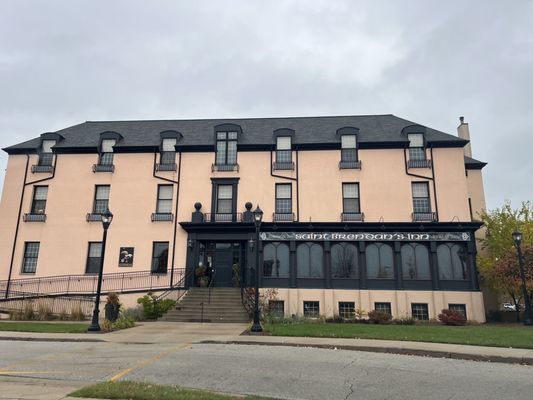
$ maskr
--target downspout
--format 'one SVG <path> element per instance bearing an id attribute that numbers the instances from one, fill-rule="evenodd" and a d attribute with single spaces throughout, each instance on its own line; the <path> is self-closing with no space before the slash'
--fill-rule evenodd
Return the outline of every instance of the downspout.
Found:
<path id="1" fill-rule="evenodd" d="M 411 173 L 408 172 L 408 166 L 407 159 L 406 148 L 404 148 L 404 163 L 405 171 L 406 175 L 424 179 L 430 181 L 432 181 L 433 190 L 434 194 L 435 208 L 436 218 L 438 222 L 439 220 L 438 201 L 437 202 L 436 192 L 435 175 L 434 170 L 433 149 L 434 148 L 430 147 L 431 163 L 431 168 L 432 176 L 430 177 L 415 174 Z"/>
<path id="2" fill-rule="evenodd" d="M 171 266 L 170 289 L 173 285 L 174 269 L 175 256 L 176 248 L 177 224 L 177 218 L 179 198 L 180 188 L 181 164 L 182 157 L 182 153 L 180 150 L 179 154 L 178 169 L 178 181 L 166 178 L 156 175 L 156 166 L 157 152 L 154 152 L 153 173 L 153 177 L 161 180 L 176 184 L 176 195 L 175 214 L 173 232 L 173 244 L 171 262 L 172 266 Z"/>
<path id="3" fill-rule="evenodd" d="M 271 149 L 270 154 L 270 174 L 272 177 L 289 180 L 297 182 L 296 183 L 296 198 L 297 202 L 296 213 L 296 222 L 299 222 L 299 153 L 298 149 L 295 150 L 296 154 L 296 178 L 289 177 L 285 176 L 277 175 L 273 173 L 273 152 Z"/>
<path id="4" fill-rule="evenodd" d="M 54 163 L 52 172 L 52 176 L 35 181 L 27 182 L 28 168 L 30 159 L 29 154 L 26 154 L 27 159 L 26 162 L 25 171 L 22 189 L 20 199 L 17 221 L 13 243 L 12 252 L 10 262 L 9 272 L 6 287 L 5 297 L 7 300 L 9 293 L 10 285 L 14 260 L 18 235 L 23 204 L 25 193 L 26 186 L 42 182 L 53 179 L 55 176 L 56 167 L 57 163 L 57 153 L 54 159 Z"/>

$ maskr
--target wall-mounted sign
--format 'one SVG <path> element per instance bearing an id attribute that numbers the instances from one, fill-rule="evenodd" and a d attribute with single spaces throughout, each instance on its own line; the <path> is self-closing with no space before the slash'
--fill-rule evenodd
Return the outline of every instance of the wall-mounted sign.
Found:
<path id="1" fill-rule="evenodd" d="M 467 232 L 429 232 L 425 233 L 419 232 L 372 233 L 366 232 L 359 232 L 355 233 L 345 232 L 263 232 L 260 234 L 261 240 L 268 241 L 364 241 L 471 241 L 471 234 Z"/>
<path id="2" fill-rule="evenodd" d="M 132 247 L 120 247 L 119 260 L 119 267 L 131 267 L 133 263 L 134 255 L 134 248 Z"/>

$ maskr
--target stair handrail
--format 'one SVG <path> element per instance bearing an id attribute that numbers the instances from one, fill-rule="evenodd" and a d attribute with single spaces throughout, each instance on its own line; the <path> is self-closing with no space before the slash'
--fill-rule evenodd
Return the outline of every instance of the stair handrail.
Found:
<path id="1" fill-rule="evenodd" d="M 165 299 L 165 298 L 176 290 L 185 289 L 186 287 L 186 283 L 190 277 L 194 272 L 195 271 L 191 269 L 187 271 L 186 272 L 186 273 L 181 276 L 180 280 L 176 283 L 170 288 L 162 293 L 158 296 L 157 295 L 156 300 L 161 300 Z M 176 302 L 178 302 L 186 294 L 185 290 L 177 297 Z"/>
<path id="2" fill-rule="evenodd" d="M 214 268 L 211 269 L 211 273 L 210 280 L 208 286 L 208 304 L 210 304 L 211 294 L 211 290 L 213 286 L 216 276 L 216 269 Z"/>
<path id="3" fill-rule="evenodd" d="M 93 283 L 97 281 L 97 274 L 73 274 L 69 275 L 57 275 L 32 278 L 10 279 L 9 292 L 7 290 L 7 280 L 0 281 L 0 298 L 6 299 L 20 296 L 21 293 L 27 293 L 33 296 L 44 295 L 50 295 L 89 294 L 94 293 Z M 151 270 L 105 273 L 103 274 L 104 286 L 103 290 L 106 292 L 115 291 L 121 292 L 135 290 L 147 290 L 162 289 L 170 286 L 170 276 L 169 271 L 162 273 L 158 273 Z M 186 269 L 180 268 L 173 271 L 183 271 Z M 152 279 L 157 276 L 159 279 Z M 106 282 L 110 283 L 106 287 Z"/>
<path id="4" fill-rule="evenodd" d="M 249 316 L 252 316 L 255 302 L 255 298 L 254 294 L 253 292 L 252 294 L 250 289 L 254 289 L 251 287 L 247 286 L 246 287 L 244 283 L 245 281 L 244 276 L 242 276 L 239 282 L 240 286 L 241 296 L 241 301 L 245 309 L 248 313 Z M 251 270 L 250 268 L 247 269 Z"/>

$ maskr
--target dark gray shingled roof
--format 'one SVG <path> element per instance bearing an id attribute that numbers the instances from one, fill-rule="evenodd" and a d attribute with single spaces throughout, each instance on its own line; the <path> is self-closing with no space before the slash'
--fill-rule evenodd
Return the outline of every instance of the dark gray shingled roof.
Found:
<path id="1" fill-rule="evenodd" d="M 481 169 L 487 165 L 487 163 L 477 160 L 467 156 L 464 156 L 465 164 L 466 169 Z"/>
<path id="2" fill-rule="evenodd" d="M 230 123 L 239 125 L 242 129 L 242 134 L 239 139 L 239 145 L 259 145 L 274 144 L 273 131 L 280 128 L 288 128 L 295 131 L 293 144 L 329 144 L 338 143 L 339 139 L 336 135 L 337 129 L 348 126 L 359 128 L 358 140 L 359 144 L 370 143 L 391 143 L 406 142 L 407 138 L 401 134 L 402 129 L 416 123 L 389 114 L 383 115 L 305 117 L 267 118 L 174 120 L 104 121 L 89 121 L 60 130 L 56 132 L 64 137 L 56 146 L 57 150 L 79 148 L 94 148 L 98 146 L 100 132 L 113 131 L 122 135 L 123 139 L 117 143 L 116 148 L 155 147 L 160 145 L 160 132 L 168 130 L 180 131 L 184 138 L 177 143 L 182 147 L 214 145 L 214 127 L 219 124 Z M 430 128 L 426 128 L 426 139 L 430 144 L 448 146 L 463 146 L 468 142 L 455 136 Z M 25 150 L 36 149 L 40 143 L 40 138 L 37 138 L 3 149 L 9 153 L 19 152 Z"/>

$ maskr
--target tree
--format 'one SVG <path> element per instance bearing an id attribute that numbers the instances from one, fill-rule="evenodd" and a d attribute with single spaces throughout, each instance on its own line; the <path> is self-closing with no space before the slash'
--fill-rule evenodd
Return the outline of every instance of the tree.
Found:
<path id="1" fill-rule="evenodd" d="M 503 207 L 481 213 L 481 217 L 486 229 L 486 237 L 481 240 L 481 253 L 478 257 L 478 266 L 483 281 L 498 293 L 509 297 L 517 307 L 517 316 L 519 312 L 519 305 L 522 298 L 518 259 L 512 236 L 513 231 L 518 230 L 523 233 L 522 247 L 523 245 L 526 274 L 531 284 L 533 277 L 531 270 L 533 266 L 533 223 L 533 207 L 530 201 L 522 203 L 518 209 L 513 209 L 510 203 L 505 203 Z"/>

